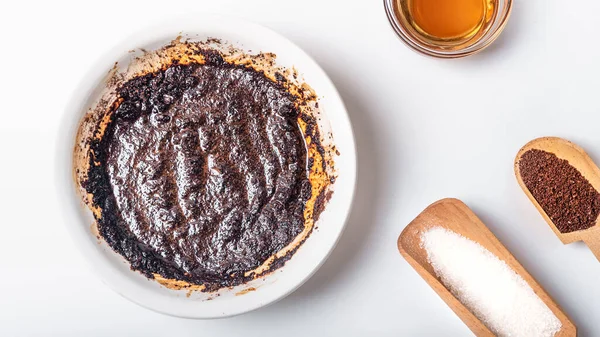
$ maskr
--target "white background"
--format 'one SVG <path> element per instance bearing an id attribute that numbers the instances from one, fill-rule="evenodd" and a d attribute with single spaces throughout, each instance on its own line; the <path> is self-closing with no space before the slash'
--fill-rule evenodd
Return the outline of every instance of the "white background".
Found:
<path id="1" fill-rule="evenodd" d="M 518 187 L 512 171 L 513 158 L 521 146 L 537 136 L 556 135 L 577 142 L 600 163 L 600 48 L 596 42 L 600 1 L 581 0 L 574 3 L 555 0 L 517 0 L 505 33 L 484 53 L 459 60 L 439 60 L 422 57 L 406 48 L 391 31 L 380 0 L 224 1 L 120 1 L 1 1 L 0 6 L 0 298 L 0 336 L 400 336 L 469 336 L 469 330 L 401 257 L 396 248 L 397 235 L 425 206 L 443 197 L 459 197 L 468 204 L 576 322 L 581 336 L 600 336 L 600 264 L 583 244 L 562 245 Z M 61 200 L 57 200 L 53 178 L 55 143 L 59 121 L 70 94 L 98 56 L 135 30 L 189 12 L 215 12 L 243 17 L 279 31 L 313 56 L 331 77 L 346 103 L 355 132 L 359 161 L 358 190 L 349 223 L 336 250 L 316 275 L 292 295 L 271 306 L 234 318 L 209 321 L 184 320 L 160 315 L 132 304 L 104 286 L 76 250 L 61 221 Z"/>

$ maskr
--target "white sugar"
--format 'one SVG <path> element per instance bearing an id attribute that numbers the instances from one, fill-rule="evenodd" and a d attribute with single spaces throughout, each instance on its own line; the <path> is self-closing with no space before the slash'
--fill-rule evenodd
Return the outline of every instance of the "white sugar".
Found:
<path id="1" fill-rule="evenodd" d="M 477 243 L 458 234 L 440 227 L 434 227 L 421 234 L 422 246 L 427 251 L 428 259 L 434 270 L 445 286 L 493 332 L 498 336 L 523 337 L 537 337 L 554 336 L 561 328 L 561 323 L 552 312 L 534 292 L 524 279 L 515 272 L 503 261 Z"/>

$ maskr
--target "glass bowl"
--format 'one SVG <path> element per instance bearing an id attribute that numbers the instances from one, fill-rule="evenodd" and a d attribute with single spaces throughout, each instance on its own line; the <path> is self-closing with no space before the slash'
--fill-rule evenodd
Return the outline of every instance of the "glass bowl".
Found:
<path id="1" fill-rule="evenodd" d="M 436 40 L 428 38 L 416 30 L 410 23 L 406 13 L 406 9 L 401 8 L 408 0 L 383 0 L 386 13 L 389 21 L 393 29 L 402 41 L 412 49 L 422 54 L 439 58 L 458 58 L 468 56 L 480 52 L 496 40 L 503 30 L 506 25 L 512 9 L 512 0 L 496 0 L 494 12 L 488 24 L 476 34 L 467 39 L 457 40 Z"/>

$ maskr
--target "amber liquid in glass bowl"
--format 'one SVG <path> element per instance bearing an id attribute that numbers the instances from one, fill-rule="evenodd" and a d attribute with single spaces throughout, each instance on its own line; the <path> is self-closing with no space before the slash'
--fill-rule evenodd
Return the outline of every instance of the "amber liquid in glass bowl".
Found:
<path id="1" fill-rule="evenodd" d="M 469 39 L 475 35 L 480 31 L 485 29 L 490 22 L 494 12 L 495 5 L 495 1 L 490 0 L 406 0 L 407 13 L 407 17 L 412 26 L 422 34 L 432 39 L 443 40 L 456 40 Z"/>
<path id="2" fill-rule="evenodd" d="M 452 58 L 470 55 L 481 50 L 494 41 L 504 27 L 509 16 L 512 6 L 512 0 L 384 0 L 385 9 L 392 26 L 401 39 L 412 48 L 422 53 L 435 57 Z"/>

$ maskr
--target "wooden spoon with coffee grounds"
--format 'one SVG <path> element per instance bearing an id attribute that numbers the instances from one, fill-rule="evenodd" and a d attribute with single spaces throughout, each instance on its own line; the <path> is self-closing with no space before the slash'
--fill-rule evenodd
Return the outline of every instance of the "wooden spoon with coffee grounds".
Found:
<path id="1" fill-rule="evenodd" d="M 561 329 L 556 333 L 554 337 L 576 336 L 576 328 L 569 318 L 537 282 L 484 224 L 462 201 L 455 199 L 442 199 L 429 206 L 406 227 L 400 235 L 397 242 L 400 253 L 407 261 L 472 331 L 477 336 L 495 336 L 492 332 L 461 302 L 450 291 L 437 276 L 428 259 L 426 250 L 422 247 L 421 240 L 422 233 L 434 226 L 438 226 L 447 229 L 479 244 L 504 262 L 514 271 L 519 274 L 560 321 L 562 325 Z"/>
<path id="2" fill-rule="evenodd" d="M 525 145 L 517 155 L 514 166 L 516 177 L 523 190 L 561 241 L 565 244 L 583 240 L 600 261 L 600 228 L 598 221 L 600 210 L 600 170 L 585 151 L 580 147 L 573 143 L 564 139 L 555 137 L 542 137 L 534 140 Z"/>

